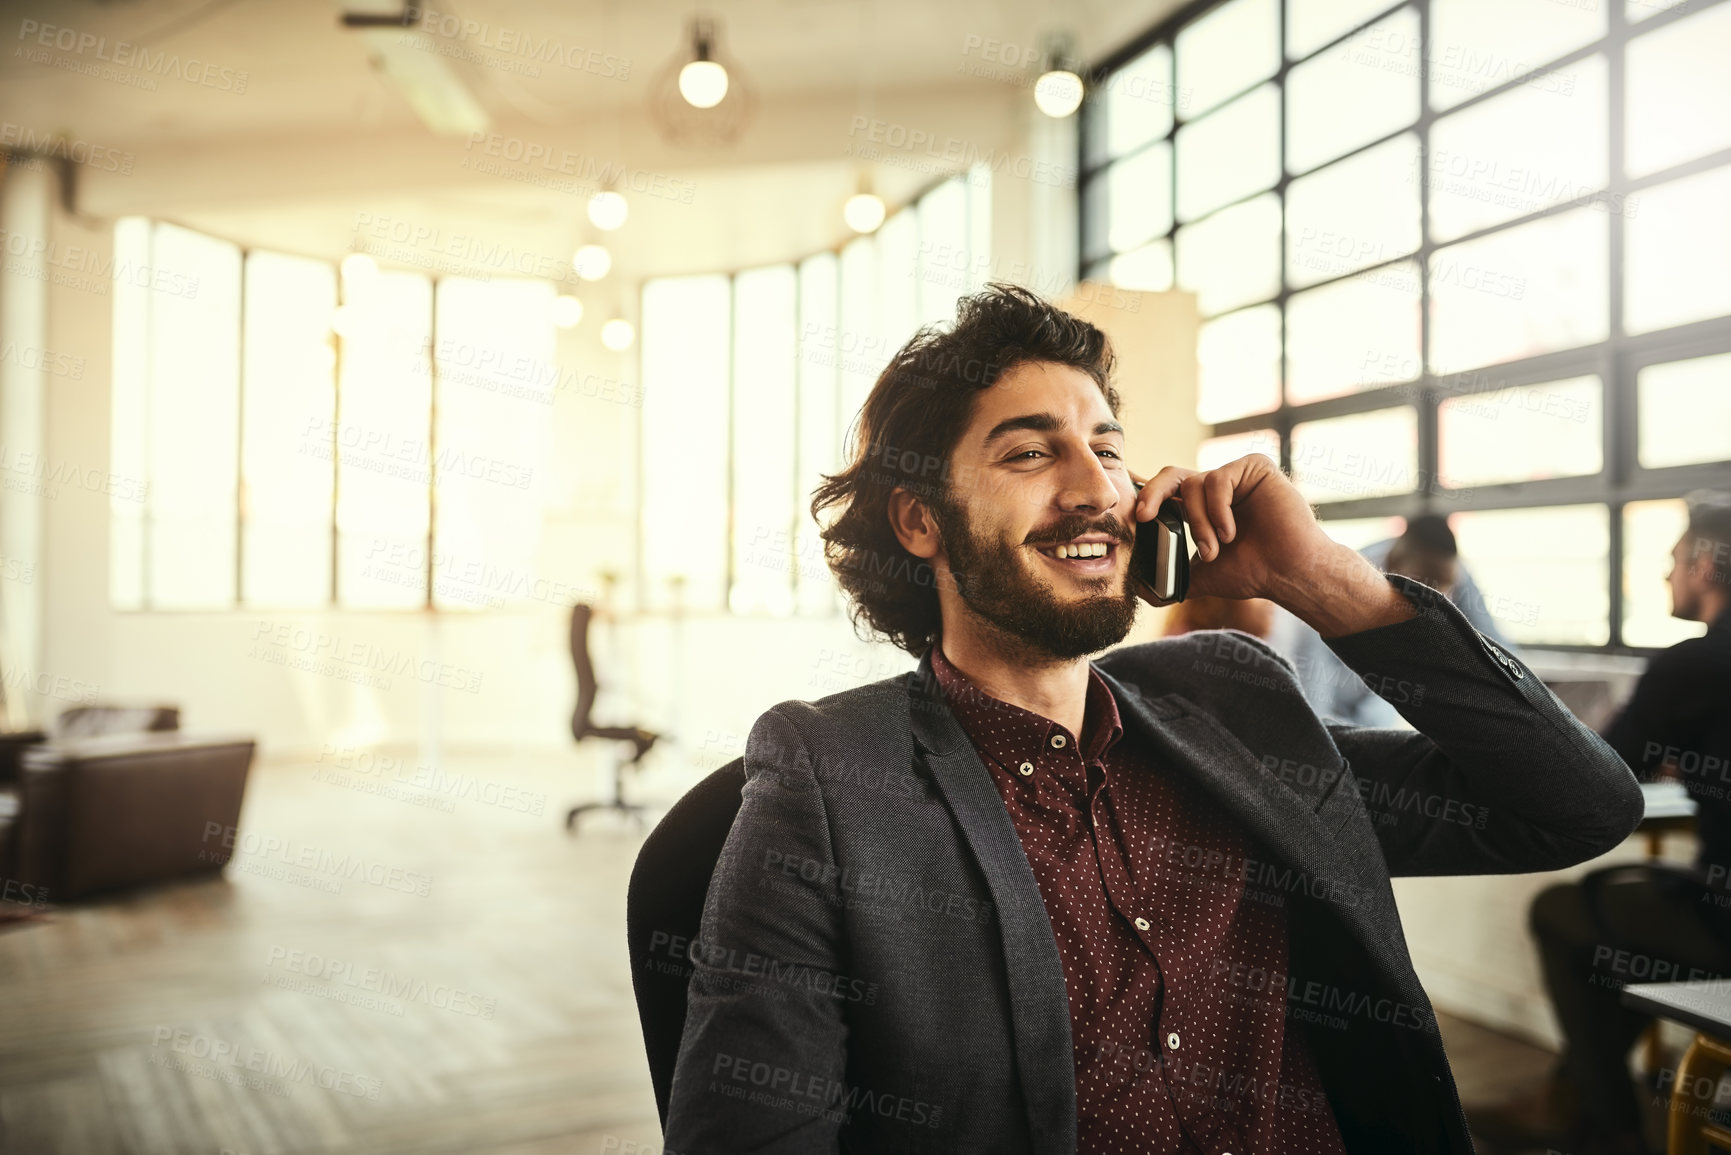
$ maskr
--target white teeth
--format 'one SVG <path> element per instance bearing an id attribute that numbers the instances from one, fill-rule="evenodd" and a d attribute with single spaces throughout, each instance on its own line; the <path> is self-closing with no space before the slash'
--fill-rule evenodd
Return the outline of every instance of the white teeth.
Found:
<path id="1" fill-rule="evenodd" d="M 1055 553 L 1060 559 L 1102 557 L 1107 553 L 1108 543 L 1100 542 L 1075 544 L 1062 544 L 1056 547 Z"/>

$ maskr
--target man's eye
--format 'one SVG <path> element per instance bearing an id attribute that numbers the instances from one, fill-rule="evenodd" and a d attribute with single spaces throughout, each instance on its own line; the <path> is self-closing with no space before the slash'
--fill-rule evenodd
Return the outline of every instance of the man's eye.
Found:
<path id="1" fill-rule="evenodd" d="M 1122 456 L 1115 450 L 1109 448 L 1099 451 L 1116 459 Z"/>
<path id="2" fill-rule="evenodd" d="M 1032 454 L 1044 456 L 1041 450 L 1030 449 L 1014 455 L 1008 460 L 1021 460 Z"/>

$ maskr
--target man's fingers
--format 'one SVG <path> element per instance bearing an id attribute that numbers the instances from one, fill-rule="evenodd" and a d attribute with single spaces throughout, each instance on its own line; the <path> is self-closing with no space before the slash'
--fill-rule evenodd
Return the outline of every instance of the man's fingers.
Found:
<path id="1" fill-rule="evenodd" d="M 1206 474 L 1202 485 L 1207 512 L 1217 532 L 1220 543 L 1230 543 L 1235 537 L 1235 521 L 1231 509 L 1237 471 L 1230 465 Z"/>
<path id="2" fill-rule="evenodd" d="M 1214 526 L 1209 516 L 1204 493 L 1206 475 L 1194 474 L 1181 482 L 1180 492 L 1186 519 L 1190 526 L 1192 535 L 1196 542 L 1199 555 L 1203 561 L 1213 560 L 1218 554 L 1218 544 Z"/>
<path id="3" fill-rule="evenodd" d="M 1187 477 L 1196 474 L 1195 470 L 1172 466 L 1167 466 L 1160 469 L 1143 487 L 1139 494 L 1134 514 L 1138 522 L 1150 520 L 1156 515 L 1162 502 L 1176 495 L 1183 480 Z"/>

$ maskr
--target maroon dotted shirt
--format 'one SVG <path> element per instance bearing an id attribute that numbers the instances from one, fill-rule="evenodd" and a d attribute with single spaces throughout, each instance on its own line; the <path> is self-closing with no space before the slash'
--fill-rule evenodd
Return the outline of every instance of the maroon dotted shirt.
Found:
<path id="1" fill-rule="evenodd" d="M 1124 732 L 1111 690 L 1090 666 L 1082 741 L 1054 721 L 984 694 L 934 647 L 931 666 L 948 703 L 993 777 L 1014 824 L 1049 915 L 1062 962 L 1071 1017 L 1078 1116 L 1078 1150 L 1085 1153 L 1184 1152 L 1217 1155 L 1345 1155 L 1337 1126 L 1301 1032 L 1285 1030 L 1287 941 L 1283 893 L 1246 883 L 1260 855 L 1247 836 L 1184 775 L 1164 773 L 1147 752 L 1120 741 Z"/>

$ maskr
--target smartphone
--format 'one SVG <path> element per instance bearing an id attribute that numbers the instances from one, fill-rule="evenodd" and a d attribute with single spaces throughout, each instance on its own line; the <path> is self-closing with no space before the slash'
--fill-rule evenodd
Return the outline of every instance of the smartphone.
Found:
<path id="1" fill-rule="evenodd" d="M 1173 498 L 1162 502 L 1155 518 L 1138 525 L 1130 566 L 1132 579 L 1137 583 L 1139 593 L 1154 605 L 1162 606 L 1181 602 L 1187 593 L 1190 551 L 1180 504 Z M 1136 483 L 1138 492 L 1143 487 Z"/>

